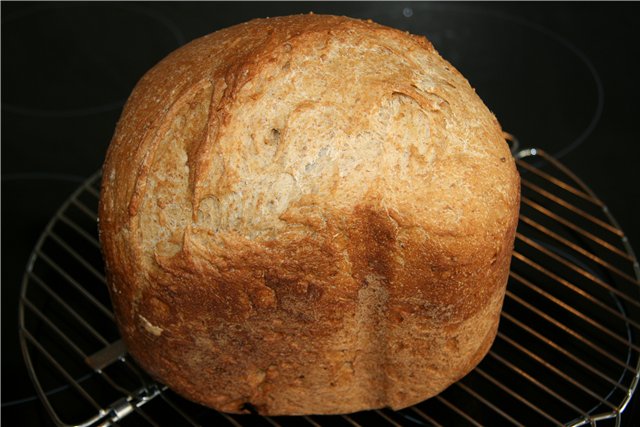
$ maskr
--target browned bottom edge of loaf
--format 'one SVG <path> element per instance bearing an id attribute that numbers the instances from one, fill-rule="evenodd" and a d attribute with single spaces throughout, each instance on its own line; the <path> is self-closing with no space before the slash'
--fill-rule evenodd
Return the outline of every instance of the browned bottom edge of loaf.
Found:
<path id="1" fill-rule="evenodd" d="M 294 406 L 298 409 L 292 409 L 293 405 L 282 404 L 275 407 L 260 405 L 254 405 L 249 398 L 241 402 L 233 402 L 222 405 L 212 401 L 205 395 L 189 387 L 183 387 L 179 384 L 168 385 L 171 390 L 193 402 L 203 405 L 220 412 L 231 414 L 256 414 L 264 416 L 293 416 L 316 415 L 334 415 L 349 414 L 363 411 L 387 408 L 397 411 L 415 405 L 440 394 L 453 384 L 466 376 L 481 362 L 488 353 L 497 335 L 499 321 L 498 317 L 480 344 L 475 354 L 470 358 L 468 363 L 459 370 L 459 374 L 446 386 L 434 392 L 417 396 L 404 395 L 399 402 L 396 396 L 387 396 L 388 400 L 386 404 L 376 405 L 369 402 L 355 401 L 349 403 L 349 408 L 336 411 L 330 409 L 322 410 L 315 408 L 305 409 L 299 402 Z M 153 376 L 153 368 L 148 371 Z M 135 355 L 131 355 L 136 359 Z"/>

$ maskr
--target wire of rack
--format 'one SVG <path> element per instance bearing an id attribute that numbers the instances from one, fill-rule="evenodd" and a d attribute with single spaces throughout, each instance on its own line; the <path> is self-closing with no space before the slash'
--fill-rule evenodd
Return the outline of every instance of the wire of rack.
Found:
<path id="1" fill-rule="evenodd" d="M 313 426 L 416 425 L 551 425 L 620 424 L 624 410 L 634 394 L 640 375 L 640 269 L 630 243 L 602 201 L 572 172 L 541 150 L 527 149 L 515 154 L 522 181 L 522 202 L 511 271 L 498 334 L 489 354 L 474 371 L 439 395 L 417 405 L 398 411 L 384 409 L 337 416 L 269 417 L 224 414 L 187 401 L 150 378 L 132 361 L 120 339 L 109 300 L 97 233 L 97 210 L 100 174 L 93 175 L 68 198 L 44 230 L 33 251 L 25 272 L 19 309 L 20 337 L 25 361 L 37 394 L 55 423 L 61 426 L 158 425 L 309 425 Z"/>

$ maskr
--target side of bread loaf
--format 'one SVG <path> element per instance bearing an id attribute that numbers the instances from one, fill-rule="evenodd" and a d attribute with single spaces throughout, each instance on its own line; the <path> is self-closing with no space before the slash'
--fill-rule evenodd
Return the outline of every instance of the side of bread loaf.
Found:
<path id="1" fill-rule="evenodd" d="M 251 21 L 199 38 L 168 56 L 142 78 L 125 106 L 104 165 L 100 213 L 100 232 L 112 300 L 124 340 L 135 359 L 154 376 L 188 398 L 223 411 L 242 413 L 247 402 L 264 414 L 343 413 L 386 406 L 401 408 L 431 397 L 470 371 L 484 356 L 495 337 L 508 273 L 519 205 L 519 178 L 499 125 L 463 77 L 422 38 L 368 22 L 333 16 L 305 15 Z"/>

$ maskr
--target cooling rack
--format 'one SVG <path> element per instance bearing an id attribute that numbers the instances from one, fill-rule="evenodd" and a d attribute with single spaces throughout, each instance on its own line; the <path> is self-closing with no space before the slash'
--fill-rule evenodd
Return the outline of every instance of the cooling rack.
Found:
<path id="1" fill-rule="evenodd" d="M 145 374 L 126 353 L 114 321 L 107 290 L 97 235 L 96 211 L 98 202 L 100 174 L 95 174 L 71 195 L 47 226 L 33 250 L 25 272 L 19 309 L 21 344 L 26 364 L 38 395 L 56 424 L 81 426 L 282 425 L 341 426 L 514 425 L 620 425 L 622 415 L 637 386 L 640 368 L 640 269 L 627 239 L 605 205 L 573 173 L 541 150 L 527 149 L 515 154 L 522 179 L 522 203 L 509 282 L 498 334 L 489 354 L 474 371 L 436 397 L 398 412 L 385 409 L 341 416 L 267 417 L 223 414 L 186 401 Z"/>

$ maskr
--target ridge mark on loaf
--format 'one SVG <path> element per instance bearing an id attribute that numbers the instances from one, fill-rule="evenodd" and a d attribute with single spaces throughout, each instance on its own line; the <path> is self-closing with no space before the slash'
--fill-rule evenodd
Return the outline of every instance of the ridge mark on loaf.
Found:
<path id="1" fill-rule="evenodd" d="M 210 83 L 209 79 L 204 79 L 193 84 L 185 88 L 167 108 L 154 120 L 154 124 L 147 129 L 141 139 L 134 157 L 142 159 L 141 160 L 137 170 L 133 193 L 129 201 L 128 208 L 130 217 L 135 217 L 145 195 L 149 176 L 152 172 L 152 166 L 155 160 L 159 145 L 167 138 L 167 134 L 172 126 L 175 127 L 175 120 L 180 110 L 192 103 L 197 93 L 205 90 Z M 182 123 L 188 127 L 192 127 L 192 123 Z"/>
<path id="2" fill-rule="evenodd" d="M 374 398 L 384 402 L 388 402 L 387 395 L 390 389 L 389 367 L 389 348 L 390 340 L 388 315 L 391 295 L 388 289 L 393 285 L 397 264 L 394 260 L 396 250 L 397 224 L 384 210 L 380 203 L 366 205 L 358 205 L 354 208 L 349 224 L 348 254 L 352 267 L 351 274 L 361 286 L 358 295 L 358 304 L 356 309 L 358 347 L 363 355 L 356 365 L 370 374 L 364 377 L 366 384 L 361 385 L 364 390 L 376 390 Z"/>

